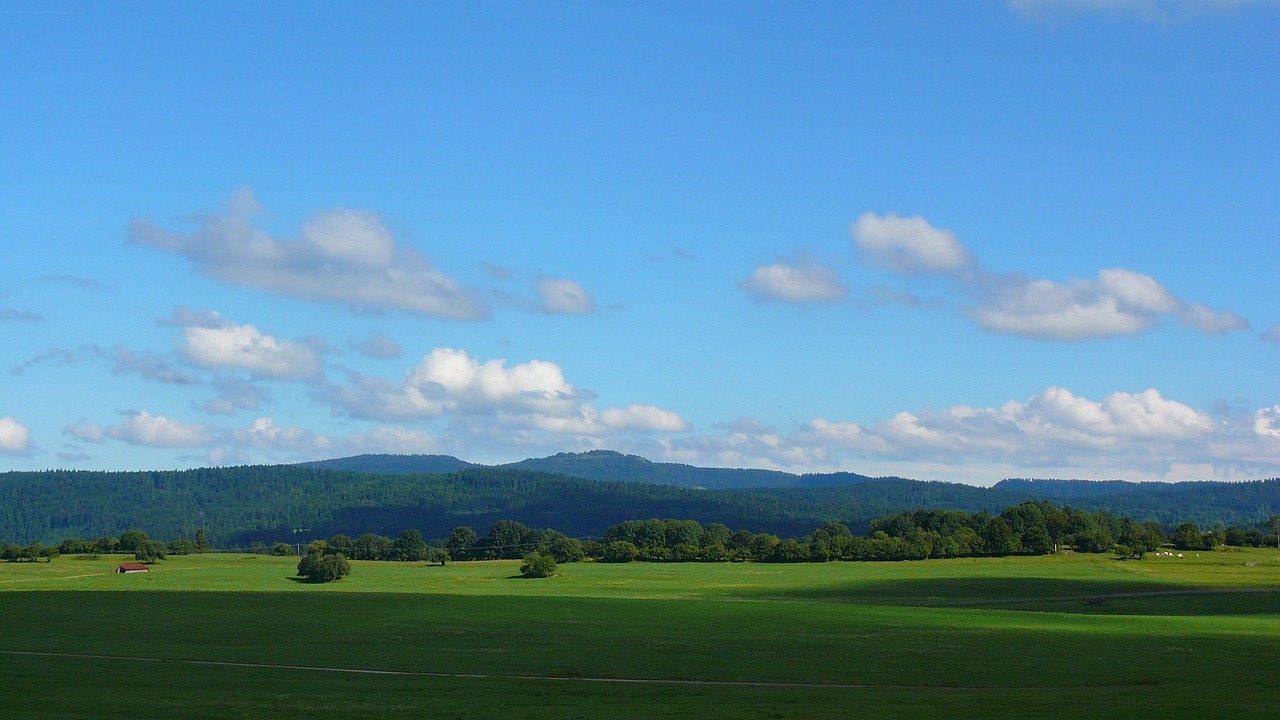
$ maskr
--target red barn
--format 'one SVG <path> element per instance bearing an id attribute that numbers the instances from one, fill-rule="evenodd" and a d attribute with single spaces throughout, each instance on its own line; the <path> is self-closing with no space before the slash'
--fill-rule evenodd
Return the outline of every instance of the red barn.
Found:
<path id="1" fill-rule="evenodd" d="M 119 563 L 116 573 L 126 573 L 149 572 L 150 568 L 146 565 L 141 563 Z"/>

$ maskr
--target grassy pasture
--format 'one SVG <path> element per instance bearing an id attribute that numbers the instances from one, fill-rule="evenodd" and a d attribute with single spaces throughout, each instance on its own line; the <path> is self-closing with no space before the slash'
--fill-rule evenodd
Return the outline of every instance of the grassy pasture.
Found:
<path id="1" fill-rule="evenodd" d="M 336 584 L 312 587 L 290 579 L 295 561 L 285 558 L 214 555 L 172 558 L 147 575 L 111 575 L 118 558 L 0 566 L 0 679 L 0 717 L 486 717 L 502 712 L 514 717 L 1180 717 L 1260 717 L 1280 714 L 1273 669 L 1280 649 L 1280 552 L 1252 550 L 1122 562 L 1089 555 L 902 563 L 606 565 L 562 565 L 563 575 L 545 580 L 515 580 L 517 562 L 455 563 L 443 568 L 391 563 L 353 563 L 352 576 Z M 284 666 L 401 672 L 391 675 L 292 669 Z M 654 684 L 584 680 L 664 680 Z"/>

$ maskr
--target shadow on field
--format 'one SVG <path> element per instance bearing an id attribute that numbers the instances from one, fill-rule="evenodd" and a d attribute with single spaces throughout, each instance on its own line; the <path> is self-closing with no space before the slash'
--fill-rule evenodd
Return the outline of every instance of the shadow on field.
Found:
<path id="1" fill-rule="evenodd" d="M 899 579 L 853 583 L 849 585 L 772 590 L 744 594 L 752 599 L 930 607 L 974 608 L 1097 614 L 1217 615 L 1280 613 L 1280 588 L 1237 590 L 1208 590 L 1170 583 L 1026 577 L 1022 578 L 964 578 Z"/>

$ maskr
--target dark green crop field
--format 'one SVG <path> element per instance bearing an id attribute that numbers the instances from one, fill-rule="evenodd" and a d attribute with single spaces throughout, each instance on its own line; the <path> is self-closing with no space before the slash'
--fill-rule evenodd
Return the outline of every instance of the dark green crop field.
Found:
<path id="1" fill-rule="evenodd" d="M 430 718 L 476 717 L 555 718 L 1002 717 L 1007 718 L 1280 717 L 1280 551 L 1252 550 L 1123 561 L 1087 555 L 900 563 L 563 565 L 561 576 L 540 580 L 514 579 L 518 562 L 454 563 L 442 568 L 403 563 L 354 563 L 350 577 L 323 587 L 297 583 L 289 558 L 229 555 L 175 557 L 144 575 L 112 575 L 116 559 L 0 564 L 0 716 L 18 718 Z"/>

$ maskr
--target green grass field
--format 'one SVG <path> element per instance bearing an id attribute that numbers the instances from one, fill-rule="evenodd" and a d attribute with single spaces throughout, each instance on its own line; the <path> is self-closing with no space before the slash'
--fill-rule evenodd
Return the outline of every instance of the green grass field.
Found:
<path id="1" fill-rule="evenodd" d="M 1280 658 L 1280 551 L 1252 550 L 1126 561 L 1086 555 L 899 563 L 615 565 L 584 563 L 561 566 L 562 575 L 544 580 L 515 579 L 518 562 L 453 563 L 446 567 L 356 562 L 348 579 L 322 587 L 295 582 L 292 559 L 233 555 L 177 556 L 145 575 L 114 575 L 117 558 L 0 565 L 0 716 L 19 718 L 211 718 L 636 717 L 930 717 L 1084 718 L 1280 716 L 1275 660 Z"/>

